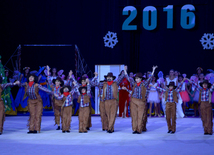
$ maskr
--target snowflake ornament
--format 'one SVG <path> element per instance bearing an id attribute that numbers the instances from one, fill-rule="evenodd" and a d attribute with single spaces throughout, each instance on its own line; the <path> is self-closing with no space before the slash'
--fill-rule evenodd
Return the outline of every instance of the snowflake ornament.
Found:
<path id="1" fill-rule="evenodd" d="M 211 49 L 211 51 L 214 47 L 214 33 L 210 34 L 212 33 L 204 33 L 204 34 L 201 39 L 200 41 L 203 47 L 203 49 Z"/>
<path id="2" fill-rule="evenodd" d="M 117 43 L 118 42 L 117 37 L 117 33 L 112 32 L 108 31 L 108 32 L 105 36 L 104 38 L 103 36 L 105 47 L 113 48 Z"/>

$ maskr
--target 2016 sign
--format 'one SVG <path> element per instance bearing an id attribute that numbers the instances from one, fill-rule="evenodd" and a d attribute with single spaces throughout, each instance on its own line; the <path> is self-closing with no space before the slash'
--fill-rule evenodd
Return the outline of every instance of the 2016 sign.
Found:
<path id="1" fill-rule="evenodd" d="M 195 7 L 193 5 L 189 4 L 185 5 L 181 8 L 181 13 L 180 24 L 183 29 L 190 29 L 194 28 L 195 24 L 195 15 L 193 11 L 195 11 Z M 157 9 L 153 6 L 148 6 L 144 8 L 142 13 L 143 15 L 143 20 L 142 24 L 145 30 L 154 30 L 157 26 Z M 137 30 L 137 25 L 130 25 L 131 22 L 136 18 L 137 14 L 137 9 L 133 6 L 126 6 L 123 10 L 122 15 L 127 15 L 129 15 L 127 18 L 123 23 L 122 28 L 122 30 Z M 163 8 L 163 11 L 167 13 L 167 29 L 172 29 L 173 27 L 173 5 L 168 5 L 168 6 Z M 149 15 L 149 12 L 151 12 L 151 15 Z M 129 14 L 129 10 L 130 12 L 130 16 Z M 150 18 L 150 23 L 149 21 Z"/>

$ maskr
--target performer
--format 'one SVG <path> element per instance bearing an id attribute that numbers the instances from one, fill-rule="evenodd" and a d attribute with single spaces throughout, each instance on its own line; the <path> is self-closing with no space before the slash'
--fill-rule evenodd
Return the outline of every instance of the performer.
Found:
<path id="1" fill-rule="evenodd" d="M 102 99 L 103 95 L 103 87 L 100 87 L 99 90 L 99 95 L 100 101 L 99 106 L 100 114 L 102 125 L 102 130 L 104 131 L 108 131 L 108 121 L 106 112 L 104 102 Z M 106 82 L 106 78 L 105 80 L 99 82 L 102 83 Z"/>
<path id="2" fill-rule="evenodd" d="M 5 108 L 4 103 L 2 98 L 0 96 L 0 136 L 3 132 L 3 127 L 5 119 Z M 3 80 L 1 76 L 0 77 L 0 95 L 6 87 L 15 85 L 19 84 L 19 81 L 18 81 L 14 83 L 8 83 L 2 84 Z"/>
<path id="3" fill-rule="evenodd" d="M 41 97 L 39 94 L 39 90 L 42 90 L 46 92 L 51 94 L 53 92 L 48 89 L 44 87 L 43 87 L 36 82 L 38 82 L 37 77 L 35 74 L 30 74 L 28 78 L 28 81 L 19 85 L 22 87 L 25 87 L 25 94 L 23 100 L 25 100 L 27 96 L 28 98 L 28 110 L 30 114 L 30 116 L 28 122 L 29 130 L 28 134 L 30 134 L 40 132 L 41 128 L 41 118 L 43 110 L 43 105 Z"/>
<path id="4" fill-rule="evenodd" d="M 201 73 L 202 75 L 203 73 L 203 69 L 200 67 L 199 67 L 195 70 L 197 70 L 197 74 L 199 78 Z"/>
<path id="5" fill-rule="evenodd" d="M 19 111 L 26 112 L 28 111 L 27 107 L 27 103 L 28 97 L 24 100 L 23 99 L 25 92 L 25 91 L 24 87 L 20 87 L 15 99 L 15 104 L 18 112 Z M 22 75 L 21 73 L 20 80 L 19 79 L 20 83 L 24 83 L 27 82 L 27 77 L 28 77 L 30 73 L 29 74 L 30 70 L 30 67 L 24 67 L 23 69 L 24 73 Z"/>
<path id="6" fill-rule="evenodd" d="M 179 117 L 182 118 L 184 117 L 184 114 L 182 108 L 182 102 L 183 102 L 181 97 L 179 93 L 178 95 L 178 101 L 176 105 L 176 117 L 179 118 Z M 179 78 L 175 77 L 174 71 L 172 68 L 169 73 L 169 77 L 167 78 L 166 79 L 165 85 L 167 85 L 165 86 L 169 85 L 170 82 L 174 82 L 175 86 L 178 86 L 178 79 Z"/>
<path id="7" fill-rule="evenodd" d="M 88 122 L 88 118 L 90 114 L 90 106 L 89 108 L 90 102 L 90 97 L 91 93 L 90 95 L 91 90 L 90 85 L 91 84 L 87 83 L 87 87 L 83 86 L 79 88 L 79 92 L 78 103 L 80 103 L 79 114 L 79 133 L 85 133 L 89 132 L 87 130 Z"/>
<path id="8" fill-rule="evenodd" d="M 116 76 L 114 76 L 112 72 L 110 72 L 105 76 L 103 77 L 108 81 L 106 82 L 100 83 L 100 82 L 95 85 L 99 87 L 99 88 L 103 87 L 103 94 L 102 99 L 104 102 L 104 104 L 106 112 L 107 117 L 108 125 L 107 133 L 112 133 L 114 132 L 114 128 L 115 120 L 117 115 L 118 103 L 117 99 L 118 97 L 118 86 L 121 82 L 124 76 L 124 72 L 123 71 L 120 77 L 119 75 L 117 79 L 116 80 Z"/>
<path id="9" fill-rule="evenodd" d="M 98 74 L 95 72 L 95 74 L 94 72 L 95 76 L 91 81 L 89 80 L 87 75 L 85 74 L 80 78 L 78 82 L 79 82 L 79 87 L 82 86 L 84 87 L 84 85 L 85 87 L 88 82 L 92 88 L 94 86 L 97 84 L 95 82 L 97 79 Z M 89 106 L 90 110 L 88 121 L 87 130 L 90 130 L 90 127 L 92 127 L 91 118 L 91 112 L 92 114 L 91 110 L 92 110 L 91 102 L 89 102 Z M 77 83 L 76 79 L 74 78 L 72 70 L 69 72 L 69 80 L 71 81 L 75 81 Z"/>
<path id="10" fill-rule="evenodd" d="M 50 80 L 52 81 L 58 77 L 57 74 L 57 69 L 56 68 L 52 68 L 52 74 L 50 73 L 49 72 L 50 76 Z"/>
<path id="11" fill-rule="evenodd" d="M 183 83 L 185 79 L 184 79 L 178 87 L 176 89 L 175 82 L 173 82 L 173 81 L 168 84 L 170 85 L 167 85 L 168 89 L 163 88 L 159 87 L 157 87 L 157 90 L 162 93 L 162 92 L 165 93 L 166 109 L 166 117 L 168 128 L 168 133 L 174 134 L 176 131 L 176 104 L 178 101 L 177 92 L 178 94 L 181 90 L 182 83 Z"/>
<path id="12" fill-rule="evenodd" d="M 150 112 L 150 116 L 151 118 L 152 104 L 153 102 L 154 104 L 155 112 L 155 116 L 161 117 L 160 116 L 160 106 L 157 105 L 160 104 L 159 94 L 158 93 L 156 89 L 157 85 L 158 85 L 156 81 L 156 78 L 154 77 L 153 76 L 152 81 L 149 86 L 150 86 L 150 89 L 148 97 L 147 102 L 150 103 L 149 114 Z"/>
<path id="13" fill-rule="evenodd" d="M 201 84 L 200 82 L 200 86 L 194 82 L 189 80 L 189 82 L 193 84 L 200 93 L 199 94 L 199 100 L 198 102 L 200 103 L 201 117 L 204 129 L 204 135 L 212 135 L 213 133 L 213 116 L 211 100 L 211 94 L 214 90 L 214 83 L 211 87 L 211 85 L 208 80 L 204 80 Z"/>
<path id="14" fill-rule="evenodd" d="M 53 92 L 59 96 L 60 96 L 60 90 L 63 86 L 64 85 L 64 81 L 59 77 L 56 77 L 58 78 L 52 80 L 51 82 L 51 78 L 52 79 L 49 72 L 50 70 L 49 66 L 47 66 L 47 75 L 48 75 L 47 79 L 50 86 Z M 63 100 L 61 100 L 63 99 L 59 100 L 55 97 L 53 95 L 53 103 L 54 109 L 55 121 L 55 125 L 59 125 L 58 126 L 56 130 L 60 130 L 60 117 L 62 122 L 62 112 L 61 108 L 63 104 Z"/>
<path id="15" fill-rule="evenodd" d="M 185 81 L 182 85 L 181 90 L 181 92 L 179 93 L 181 97 L 183 103 L 182 107 L 184 115 L 184 117 L 186 117 L 185 113 L 186 109 L 186 105 L 190 100 L 187 90 L 187 88 L 188 90 L 187 85 Z M 181 75 L 179 75 L 178 78 L 178 86 L 185 77 L 184 77 Z"/>
<path id="16" fill-rule="evenodd" d="M 119 117 L 124 117 L 122 118 L 128 117 L 128 112 L 129 100 L 130 96 L 129 98 L 129 94 L 126 90 L 122 89 L 119 89 Z M 131 85 L 129 81 L 125 78 L 124 77 L 122 81 L 119 85 L 119 88 L 125 87 L 129 90 L 131 90 Z M 122 70 L 119 76 L 121 76 L 122 72 L 125 72 L 123 71 Z"/>
<path id="17" fill-rule="evenodd" d="M 125 87 L 121 88 L 128 91 L 131 95 L 131 101 L 130 108 L 132 120 L 132 124 L 133 134 L 141 134 L 143 128 L 147 128 L 145 127 L 146 123 L 142 121 L 147 119 L 143 118 L 146 117 L 147 117 L 147 113 L 145 113 L 146 104 L 146 99 L 147 87 L 151 81 L 152 78 L 155 70 L 157 67 L 158 66 L 153 66 L 153 70 L 149 78 L 144 82 L 142 82 L 143 77 L 142 73 L 138 73 L 135 75 L 135 79 L 136 83 L 129 78 L 126 71 L 126 67 L 124 67 L 125 75 L 126 77 L 134 86 L 131 92 Z"/>
<path id="18" fill-rule="evenodd" d="M 72 113 L 73 98 L 72 97 L 73 93 L 78 91 L 78 87 L 76 83 L 74 82 L 75 87 L 71 90 L 71 87 L 70 86 L 66 86 L 66 85 L 61 88 L 60 91 L 61 95 L 59 96 L 58 94 L 54 94 L 55 97 L 59 100 L 63 100 L 63 104 L 61 108 L 62 108 L 62 133 L 66 133 L 64 132 L 70 133 L 70 128 Z"/>
<path id="19" fill-rule="evenodd" d="M 6 90 L 2 92 L 5 94 L 3 95 L 4 97 L 8 103 L 6 103 L 11 105 L 12 106 L 7 108 L 9 109 L 5 109 L 5 114 L 8 115 L 17 115 L 17 112 L 14 99 L 12 95 L 11 90 L 10 88 L 6 88 L 8 89 L 4 89 Z M 9 76 L 9 71 L 7 70 L 5 70 L 5 77 L 7 81 L 8 84 L 9 82 L 12 83 L 14 82 L 14 79 L 10 79 Z M 6 99 L 7 98 L 9 99 Z"/>

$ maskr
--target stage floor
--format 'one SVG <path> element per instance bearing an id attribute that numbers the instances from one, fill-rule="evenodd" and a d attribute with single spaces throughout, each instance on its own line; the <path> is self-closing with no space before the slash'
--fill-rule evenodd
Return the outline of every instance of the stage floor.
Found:
<path id="1" fill-rule="evenodd" d="M 133 155 L 131 154 L 159 155 L 163 154 L 166 155 L 170 154 L 188 155 L 193 154 L 214 155 L 214 136 L 203 135 L 202 123 L 200 118 L 183 118 L 177 119 L 177 131 L 174 135 L 167 133 L 167 128 L 165 118 L 149 118 L 148 120 L 147 127 L 148 131 L 139 135 L 137 134 L 132 134 L 131 122 L 131 118 L 117 118 L 115 125 L 115 132 L 111 134 L 105 132 L 101 130 L 101 126 L 100 117 L 96 116 L 92 116 L 92 129 L 87 133 L 78 133 L 78 116 L 72 116 L 71 133 L 63 133 L 60 131 L 55 130 L 57 126 L 54 126 L 54 116 L 43 116 L 42 123 L 41 133 L 29 135 L 27 132 L 28 131 L 26 126 L 28 118 L 27 116 L 11 116 L 6 118 L 4 128 L 4 132 L 0 137 L 0 155 L 13 155 L 17 154 L 28 155 L 54 155 L 79 154 L 96 155 L 126 154 Z"/>

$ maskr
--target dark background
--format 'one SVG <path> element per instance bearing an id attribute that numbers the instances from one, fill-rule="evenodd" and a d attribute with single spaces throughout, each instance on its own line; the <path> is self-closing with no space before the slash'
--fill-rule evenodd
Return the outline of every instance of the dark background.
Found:
<path id="1" fill-rule="evenodd" d="M 213 67 L 214 50 L 203 50 L 200 40 L 204 33 L 214 33 L 214 4 L 213 0 L 142 0 L 47 0 L 20 0 L 16 1 L 6 0 L 1 0 L 0 5 L 0 30 L 0 54 L 2 57 L 3 64 L 8 60 L 19 44 L 72 44 L 72 47 L 26 47 L 22 46 L 22 67 L 29 66 L 33 69 L 38 69 L 38 66 L 48 65 L 60 69 L 64 69 L 67 73 L 70 69 L 75 70 L 75 58 L 74 45 L 77 44 L 82 55 L 92 71 L 94 71 L 94 64 L 125 64 L 129 66 L 129 71 L 137 72 L 139 71 L 144 72 L 152 69 L 152 65 L 159 65 L 158 70 L 162 70 L 166 75 L 171 68 L 178 70 L 182 73 L 187 73 L 188 76 L 196 72 L 196 68 L 200 66 L 205 70 Z M 188 30 L 183 29 L 180 25 L 180 13 L 181 7 L 186 4 L 191 4 L 195 6 L 196 22 L 195 28 Z M 150 5 L 156 7 L 158 11 L 158 28 L 152 31 L 145 30 L 142 26 L 142 12 L 143 8 Z M 127 16 L 122 15 L 123 8 L 128 5 L 132 5 L 136 7 L 138 12 L 137 17 L 131 24 L 138 24 L 138 31 L 122 31 L 122 25 Z M 118 37 L 118 44 L 112 49 L 104 46 L 103 38 L 108 31 L 116 32 Z M 168 5 L 174 5 L 174 29 L 167 29 L 166 24 L 166 13 L 162 9 Z"/>

